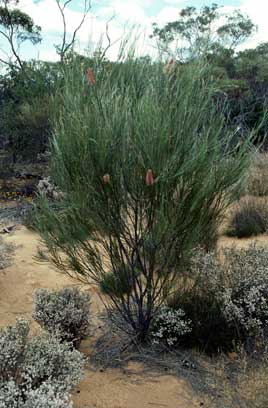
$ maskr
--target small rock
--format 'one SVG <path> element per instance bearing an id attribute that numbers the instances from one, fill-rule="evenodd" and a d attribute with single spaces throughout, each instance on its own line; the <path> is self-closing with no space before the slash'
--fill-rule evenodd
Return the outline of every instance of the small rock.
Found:
<path id="1" fill-rule="evenodd" d="M 3 233 L 8 234 L 13 231 L 16 226 L 17 225 L 11 225 L 13 226 L 6 227 L 2 229 L 1 233 Z"/>

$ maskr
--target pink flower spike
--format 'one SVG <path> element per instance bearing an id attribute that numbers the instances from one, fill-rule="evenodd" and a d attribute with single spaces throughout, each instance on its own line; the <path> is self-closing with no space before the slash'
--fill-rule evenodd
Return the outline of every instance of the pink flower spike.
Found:
<path id="1" fill-rule="evenodd" d="M 90 84 L 93 85 L 96 83 L 95 77 L 92 69 L 90 67 L 87 71 L 87 78 Z"/>
<path id="2" fill-rule="evenodd" d="M 109 174 L 105 174 L 102 178 L 104 183 L 107 184 L 111 183 L 110 182 L 110 175 Z"/>
<path id="3" fill-rule="evenodd" d="M 146 175 L 146 185 L 149 186 L 153 185 L 154 183 L 154 178 L 152 169 L 148 169 Z"/>
<path id="4" fill-rule="evenodd" d="M 163 70 L 165 74 L 169 74 L 173 72 L 176 67 L 176 61 L 173 59 L 172 59 L 165 65 Z"/>

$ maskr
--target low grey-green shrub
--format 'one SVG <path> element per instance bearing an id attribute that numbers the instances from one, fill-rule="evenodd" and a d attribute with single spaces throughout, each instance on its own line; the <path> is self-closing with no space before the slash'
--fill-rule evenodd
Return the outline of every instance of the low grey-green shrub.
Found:
<path id="1" fill-rule="evenodd" d="M 241 335 L 262 337 L 267 335 L 268 325 L 268 250 L 262 247 L 253 245 L 246 249 L 237 249 L 231 248 L 223 250 L 226 261 L 226 284 L 222 291 L 223 311 L 228 321 L 235 324 L 239 328 Z"/>
<path id="2" fill-rule="evenodd" d="M 28 336 L 29 330 L 29 325 L 26 321 L 18 320 L 15 326 L 10 326 L 5 328 L 0 331 L 0 407 L 3 408 L 71 408 L 71 403 L 69 403 L 69 393 L 76 384 L 81 380 L 84 360 L 81 354 L 76 350 L 71 350 L 68 344 L 60 342 L 57 338 L 50 335 L 44 336 L 37 336 L 30 339 Z"/>
<path id="3" fill-rule="evenodd" d="M 240 201 L 239 207 L 232 212 L 231 217 L 228 228 L 226 232 L 226 235 L 239 238 L 248 237 L 261 234 L 266 232 L 268 225 L 268 210 L 263 203 L 259 203 L 253 199 L 248 199 Z"/>
<path id="4" fill-rule="evenodd" d="M 3 269 L 4 269 L 10 265 L 14 251 L 14 245 L 5 243 L 2 237 L 0 237 L 0 270 Z"/>
<path id="5" fill-rule="evenodd" d="M 90 320 L 90 295 L 86 292 L 81 292 L 76 288 L 64 288 L 57 291 L 50 291 L 43 289 L 38 290 L 35 294 L 34 303 L 34 308 L 33 317 L 40 325 L 50 333 L 58 333 L 62 340 L 72 342 L 75 347 L 78 346 L 81 340 L 85 335 L 89 328 Z"/>
<path id="6" fill-rule="evenodd" d="M 73 406 L 69 399 L 67 394 L 60 393 L 54 389 L 53 384 L 48 383 L 44 384 L 37 389 L 33 389 L 25 390 L 25 394 L 23 398 L 19 387 L 15 381 L 11 380 L 5 383 L 0 383 L 0 407 L 3 408 L 72 408 Z"/>
<path id="7" fill-rule="evenodd" d="M 191 332 L 181 338 L 181 344 L 187 347 L 197 347 L 204 351 L 211 352 L 216 352 L 220 349 L 225 351 L 233 347 L 233 340 L 237 338 L 237 334 L 233 327 L 230 327 L 222 311 L 221 297 L 219 295 L 223 286 L 223 280 L 224 272 L 223 267 L 217 258 L 217 253 L 213 251 L 207 252 L 201 248 L 197 248 L 193 251 L 188 268 L 188 277 L 179 284 L 177 289 L 172 296 L 169 297 L 168 304 L 172 309 L 183 309 L 187 319 L 191 319 Z"/>
<path id="8" fill-rule="evenodd" d="M 176 310 L 183 309 L 186 318 L 191 320 L 191 331 L 181 338 L 181 343 L 187 346 L 198 346 L 208 351 L 229 350 L 233 348 L 234 344 L 242 343 L 246 345 L 260 343 L 267 339 L 268 327 L 268 250 L 261 247 L 251 246 L 245 249 L 231 248 L 225 248 L 220 255 L 224 258 L 224 262 L 219 262 L 219 254 L 215 252 L 206 253 L 200 249 L 194 251 L 190 266 L 187 284 L 179 287 L 175 295 L 169 299 L 168 306 Z"/>

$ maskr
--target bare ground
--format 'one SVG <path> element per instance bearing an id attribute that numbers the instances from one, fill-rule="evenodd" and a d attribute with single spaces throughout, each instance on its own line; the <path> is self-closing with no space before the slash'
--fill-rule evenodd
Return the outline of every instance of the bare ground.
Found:
<path id="1" fill-rule="evenodd" d="M 193 408 L 202 406 L 202 401 L 195 393 L 188 382 L 184 378 L 159 373 L 155 375 L 145 372 L 141 363 L 130 362 L 123 368 L 111 368 L 101 369 L 91 364 L 87 367 L 84 379 L 73 395 L 74 408 L 155 408 L 159 407 L 172 408 Z M 16 249 L 12 265 L 0 272 L 0 326 L 4 326 L 15 322 L 18 317 L 22 317 L 31 320 L 33 294 L 37 288 L 55 289 L 76 284 L 64 275 L 58 273 L 50 264 L 37 262 L 36 257 L 38 247 L 40 243 L 38 235 L 18 225 L 14 231 L 4 237 L 5 241 L 15 245 Z M 93 287 L 88 287 L 92 297 L 92 307 L 93 321 L 97 325 L 99 315 L 103 308 L 96 291 Z M 82 350 L 89 356 L 95 340 L 94 336 L 82 343 Z M 38 330 L 34 324 L 34 330 Z"/>

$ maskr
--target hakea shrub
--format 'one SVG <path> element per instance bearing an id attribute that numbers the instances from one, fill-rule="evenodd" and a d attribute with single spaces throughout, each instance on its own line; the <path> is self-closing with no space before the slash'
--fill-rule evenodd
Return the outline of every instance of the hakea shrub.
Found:
<path id="1" fill-rule="evenodd" d="M 36 291 L 34 299 L 34 308 L 33 317 L 40 325 L 43 328 L 52 334 L 57 333 L 63 341 L 71 342 L 76 348 L 82 339 L 86 334 L 89 328 L 90 320 L 90 312 L 89 308 L 90 304 L 90 295 L 86 292 L 81 292 L 76 288 L 64 288 L 57 291 L 49 291 L 44 289 L 40 289 Z"/>
<path id="2" fill-rule="evenodd" d="M 84 359 L 78 351 L 70 349 L 67 343 L 61 343 L 56 337 L 50 336 L 37 336 L 29 339 L 29 325 L 26 321 L 18 320 L 15 326 L 6 327 L 0 331 L 0 408 L 39 408 L 43 407 L 60 408 L 70 408 L 71 404 L 69 401 L 69 392 L 77 385 L 81 378 L 84 363 Z"/>
<path id="3" fill-rule="evenodd" d="M 217 229 L 228 206 L 236 196 L 248 164 L 248 140 L 239 141 L 239 149 L 234 134 L 225 127 L 224 115 L 220 115 L 213 101 L 215 93 L 214 83 L 208 67 L 201 62 L 189 64 L 187 70 L 177 66 L 172 75 L 168 74 L 161 62 L 151 63 L 131 56 L 108 65 L 100 61 L 93 61 L 89 71 L 74 62 L 65 67 L 63 89 L 55 98 L 53 114 L 54 135 L 51 148 L 50 175 L 64 196 L 61 201 L 52 203 L 42 194 L 36 208 L 36 226 L 49 251 L 50 260 L 63 272 L 84 283 L 99 285 L 105 294 L 102 298 L 111 315 L 119 316 L 118 324 L 123 330 L 127 330 L 142 342 L 147 338 L 154 317 L 170 295 L 181 278 L 191 250 L 201 243 L 207 248 L 211 245 L 210 235 L 212 231 L 217 239 Z"/>

